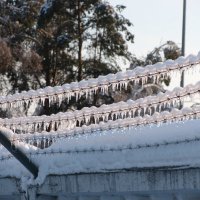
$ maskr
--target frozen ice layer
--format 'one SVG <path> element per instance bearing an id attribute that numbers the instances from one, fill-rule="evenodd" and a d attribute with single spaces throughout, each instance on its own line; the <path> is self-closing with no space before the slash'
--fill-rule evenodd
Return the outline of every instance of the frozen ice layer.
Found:
<path id="1" fill-rule="evenodd" d="M 180 57 L 174 61 L 168 60 L 163 63 L 157 63 L 153 65 L 149 65 L 145 67 L 141 67 L 139 66 L 132 70 L 128 70 L 127 72 L 119 72 L 115 74 L 110 74 L 106 76 L 100 76 L 95 79 L 83 80 L 79 82 L 73 82 L 69 84 L 65 84 L 61 86 L 52 87 L 47 87 L 43 89 L 39 89 L 34 92 L 33 90 L 27 92 L 23 92 L 16 95 L 11 95 L 4 98 L 0 96 L 0 106 L 4 108 L 9 108 L 15 106 L 20 106 L 25 103 L 26 104 L 33 102 L 38 103 L 40 101 L 44 106 L 45 99 L 49 101 L 49 105 L 57 102 L 60 105 L 65 98 L 68 102 L 71 100 L 72 96 L 76 97 L 76 102 L 81 96 L 85 95 L 87 99 L 92 93 L 96 93 L 99 89 L 103 94 L 107 93 L 110 87 L 114 92 L 116 90 L 127 89 L 128 84 L 131 80 L 135 84 L 146 84 L 149 78 L 151 78 L 153 83 L 158 83 L 161 78 L 166 77 L 172 75 L 176 76 L 176 75 L 181 73 L 181 71 L 189 71 L 194 72 L 199 69 L 200 63 L 200 58 L 199 53 L 197 56 L 191 55 L 187 57 Z"/>

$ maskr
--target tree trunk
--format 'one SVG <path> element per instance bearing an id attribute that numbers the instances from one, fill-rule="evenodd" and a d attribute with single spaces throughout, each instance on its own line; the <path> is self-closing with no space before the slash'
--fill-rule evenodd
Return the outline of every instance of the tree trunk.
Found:
<path id="1" fill-rule="evenodd" d="M 82 61 L 82 48 L 83 44 L 82 33 L 82 29 L 81 14 L 81 9 L 80 0 L 78 0 L 78 81 L 81 81 L 83 76 Z"/>
<path id="2" fill-rule="evenodd" d="M 49 55 L 48 44 L 46 48 L 45 46 L 44 50 L 43 48 L 44 56 L 45 59 L 43 63 L 44 65 L 44 71 L 45 69 L 44 73 L 45 73 L 46 86 L 50 86 L 51 84 L 50 69 L 50 63 L 51 65 Z"/>

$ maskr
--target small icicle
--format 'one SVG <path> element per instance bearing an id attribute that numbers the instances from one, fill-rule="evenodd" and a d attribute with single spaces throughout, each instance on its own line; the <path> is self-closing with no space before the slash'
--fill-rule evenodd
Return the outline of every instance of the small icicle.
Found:
<path id="1" fill-rule="evenodd" d="M 152 108 L 150 106 L 148 110 L 149 112 L 150 117 L 152 114 Z"/>
<path id="2" fill-rule="evenodd" d="M 133 118 L 136 114 L 136 109 L 134 108 L 130 111 L 132 111 L 132 116 Z"/>
<path id="3" fill-rule="evenodd" d="M 62 102 L 62 95 L 60 94 L 57 95 L 58 101 L 58 105 L 60 108 L 60 106 Z"/>
<path id="4" fill-rule="evenodd" d="M 115 91 L 116 87 L 116 83 L 112 83 L 111 85 L 112 91 Z"/>
<path id="5" fill-rule="evenodd" d="M 156 104 L 152 104 L 154 105 L 152 106 L 154 110 L 154 114 L 157 110 L 158 107 L 159 109 L 159 102 L 156 106 Z"/>
<path id="6" fill-rule="evenodd" d="M 141 109 L 139 107 L 138 112 L 138 116 L 141 116 Z"/>
<path id="7" fill-rule="evenodd" d="M 123 83 L 121 81 L 119 84 L 120 89 L 119 87 L 120 92 L 121 91 L 123 87 Z"/>
<path id="8" fill-rule="evenodd" d="M 98 88 L 99 87 L 95 87 L 94 89 L 94 93 L 97 94 Z"/>
<path id="9" fill-rule="evenodd" d="M 88 125 L 90 120 L 90 116 L 85 116 L 85 121 L 86 125 Z"/>
<path id="10" fill-rule="evenodd" d="M 143 109 L 144 111 L 144 116 L 145 114 L 147 109 L 144 105 Z"/>
<path id="11" fill-rule="evenodd" d="M 108 85 L 105 85 L 105 90 L 107 94 L 108 92 Z"/>
<path id="12" fill-rule="evenodd" d="M 108 121 L 109 115 L 109 113 L 106 113 L 105 116 L 105 120 Z"/>
<path id="13" fill-rule="evenodd" d="M 105 87 L 103 86 L 101 86 L 101 91 L 103 94 L 104 96 L 105 92 Z"/>
<path id="14" fill-rule="evenodd" d="M 144 77 L 142 77 L 141 80 L 142 86 L 143 86 L 145 82 L 144 81 Z"/>
<path id="15" fill-rule="evenodd" d="M 94 114 L 93 118 L 94 116 L 94 124 L 98 123 L 97 122 L 97 118 Z"/>
<path id="16" fill-rule="evenodd" d="M 158 106 L 158 112 L 160 113 L 161 112 L 161 108 L 164 107 L 164 103 L 160 103 Z"/>
<path id="17" fill-rule="evenodd" d="M 86 99 L 88 99 L 88 89 L 85 89 Z"/>

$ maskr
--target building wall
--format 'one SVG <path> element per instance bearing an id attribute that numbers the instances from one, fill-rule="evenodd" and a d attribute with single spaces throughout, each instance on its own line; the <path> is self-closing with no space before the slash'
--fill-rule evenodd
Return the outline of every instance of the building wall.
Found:
<path id="1" fill-rule="evenodd" d="M 31 186 L 28 188 L 27 199 L 32 200 L 46 200 L 44 199 L 53 200 L 135 200 L 166 200 L 164 199 L 173 200 L 200 200 L 200 169 L 151 169 L 135 170 L 137 169 L 124 172 L 113 172 L 89 174 L 61 175 L 63 176 L 52 175 L 48 176 L 45 181 L 41 186 Z M 0 199 L 21 199 L 25 200 L 25 193 L 20 190 L 19 184 L 20 184 L 19 180 L 8 178 L 0 180 Z M 5 186 L 9 184 L 9 189 Z"/>

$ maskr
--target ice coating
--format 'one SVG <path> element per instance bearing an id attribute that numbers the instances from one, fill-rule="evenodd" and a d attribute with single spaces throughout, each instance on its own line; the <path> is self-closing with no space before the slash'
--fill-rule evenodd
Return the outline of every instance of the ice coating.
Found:
<path id="1" fill-rule="evenodd" d="M 193 98 L 200 98 L 199 90 L 200 92 L 200 81 L 194 85 L 188 85 L 183 88 L 177 87 L 170 91 L 166 91 L 166 93 L 160 93 L 156 96 L 150 96 L 143 98 L 137 99 L 136 101 L 130 100 L 126 102 L 121 102 L 108 105 L 103 105 L 98 108 L 94 106 L 88 108 L 86 107 L 81 110 L 76 110 L 72 112 L 68 112 L 55 114 L 48 116 L 42 116 L 20 117 L 8 119 L 0 119 L 0 125 L 4 126 L 14 131 L 25 133 L 39 132 L 49 130 L 69 130 L 77 126 L 88 125 L 93 123 L 97 124 L 102 121 L 106 122 L 109 120 L 113 120 L 129 118 L 133 118 L 137 116 L 143 116 L 146 114 L 151 115 L 156 112 L 159 112 L 177 107 L 179 107 L 182 101 L 187 100 Z"/>
<path id="2" fill-rule="evenodd" d="M 0 130 L 1 134 L 3 134 L 5 137 L 10 139 L 11 141 L 14 137 L 14 133 L 10 130 L 4 127 L 0 126 Z"/>
<path id="3" fill-rule="evenodd" d="M 151 116 L 150 115 L 146 115 L 142 117 L 140 116 L 133 118 L 127 118 L 126 120 L 120 119 L 114 120 L 116 121 L 109 120 L 105 123 L 106 122 L 101 122 L 98 124 L 94 124 L 87 126 L 85 125 L 81 127 L 76 127 L 70 130 L 64 130 L 45 132 L 46 131 L 40 132 L 42 133 L 37 132 L 33 134 L 29 133 L 25 134 L 15 134 L 13 141 L 19 141 L 33 145 L 39 148 L 46 148 L 53 143 L 58 139 L 63 138 L 76 136 L 86 134 L 93 134 L 97 132 L 98 131 L 104 131 L 114 129 L 122 129 L 128 127 L 134 127 L 132 126 L 139 127 L 149 125 L 156 124 L 159 126 L 165 123 L 177 122 L 185 120 L 198 119 L 200 118 L 200 108 L 183 108 L 182 110 L 174 109 L 173 108 L 171 112 L 165 111 L 160 113 L 156 112 Z"/>
<path id="4" fill-rule="evenodd" d="M 52 103 L 57 103 L 60 105 L 65 98 L 69 102 L 73 96 L 77 100 L 83 95 L 85 95 L 87 99 L 92 93 L 96 93 L 99 89 L 103 94 L 107 93 L 110 87 L 114 92 L 116 90 L 127 89 L 127 84 L 131 81 L 135 84 L 139 84 L 143 85 L 147 83 L 148 77 L 150 77 L 153 83 L 158 83 L 160 78 L 172 75 L 176 75 L 182 71 L 190 71 L 187 69 L 191 69 L 195 72 L 198 68 L 199 71 L 200 61 L 200 52 L 197 56 L 191 55 L 184 57 L 180 57 L 174 61 L 172 60 L 168 60 L 163 63 L 157 63 L 153 65 L 149 65 L 145 67 L 137 67 L 133 70 L 129 70 L 125 72 L 118 72 L 115 74 L 110 74 L 106 76 L 100 76 L 95 79 L 83 80 L 79 82 L 73 82 L 69 84 L 65 84 L 61 86 L 51 87 L 47 87 L 43 89 L 31 90 L 27 92 L 17 93 L 13 95 L 9 95 L 5 97 L 0 97 L 0 106 L 7 109 L 12 107 L 16 107 L 33 102 L 40 103 L 44 105 L 46 101 L 44 100 L 48 100 L 49 107 Z"/>
<path id="5" fill-rule="evenodd" d="M 155 155 L 160 154 L 158 161 L 162 162 L 159 165 L 163 167 L 162 161 L 166 162 L 166 167 L 171 160 L 176 164 L 177 147 L 179 150 L 179 155 L 184 155 L 177 163 L 180 165 L 179 161 L 184 164 L 188 162 L 188 158 L 192 158 L 192 164 L 198 157 L 199 143 L 200 139 L 199 130 L 199 120 L 192 120 L 200 118 L 200 108 L 198 107 L 180 109 L 180 105 L 181 101 L 194 98 L 199 97 L 200 87 L 200 81 L 195 85 L 189 85 L 183 88 L 178 87 L 171 91 L 166 91 L 166 93 L 160 93 L 156 96 L 150 96 L 136 100 L 137 101 L 130 100 L 109 105 L 103 105 L 98 108 L 93 106 L 89 108 L 85 108 L 71 112 L 54 114 L 50 116 L 44 116 L 22 117 L 7 119 L 0 119 L 0 127 L 4 126 L 14 131 L 15 133 L 4 128 L 0 128 L 1 131 L 5 131 L 8 137 L 25 152 L 32 159 L 40 166 L 40 175 L 44 177 L 52 172 L 59 174 L 62 173 L 61 166 L 66 170 L 65 173 L 69 173 L 68 168 L 69 164 L 76 160 L 77 164 L 73 166 L 77 173 L 84 172 L 85 169 L 90 171 L 98 172 L 98 166 L 107 166 L 106 171 L 112 165 L 114 170 L 119 164 L 123 167 L 129 169 L 134 166 L 138 167 L 138 163 L 143 167 L 150 165 L 154 167 Z M 84 94 L 87 98 L 98 90 L 102 93 L 107 93 L 108 89 L 119 90 L 126 88 L 129 81 L 133 81 L 133 83 L 143 85 L 147 83 L 148 77 L 150 77 L 154 83 L 158 83 L 160 77 L 179 74 L 183 69 L 190 73 L 195 73 L 199 68 L 200 52 L 197 56 L 180 57 L 177 61 L 169 60 L 163 63 L 146 66 L 146 68 L 138 67 L 136 69 L 100 77 L 96 79 L 85 80 L 61 86 L 52 87 L 9 95 L 5 97 L 0 97 L 0 104 L 4 109 L 28 104 L 32 101 L 50 106 L 54 103 L 61 104 L 63 100 L 70 101 L 72 95 L 77 101 Z M 1 165 L 1 176 L 11 176 L 21 170 L 13 170 L 14 165 L 16 169 L 17 164 L 10 154 L 1 147 L 1 153 L 0 157 Z M 146 157 L 139 155 L 137 149 L 146 148 Z M 96 160 L 99 151 L 103 159 Z M 161 145 L 166 146 L 173 144 L 162 151 Z M 85 159 L 84 154 L 90 155 L 90 160 Z M 186 155 L 194 146 L 195 150 Z M 151 157 L 147 154 L 152 151 Z M 94 139 L 91 145 L 91 138 Z M 105 162 L 104 157 L 108 157 Z M 50 171 L 45 171 L 48 167 Z M 21 174 L 16 176 L 21 178 Z M 171 152 L 167 158 L 168 152 Z M 145 161 L 147 165 L 143 165 Z M 192 144 L 196 141 L 195 145 Z M 73 156 L 70 155 L 74 152 Z"/>

